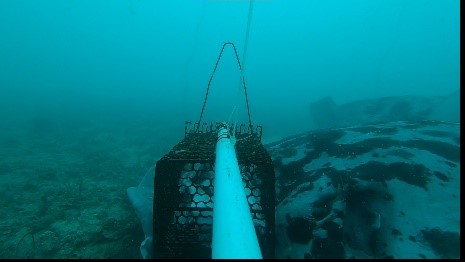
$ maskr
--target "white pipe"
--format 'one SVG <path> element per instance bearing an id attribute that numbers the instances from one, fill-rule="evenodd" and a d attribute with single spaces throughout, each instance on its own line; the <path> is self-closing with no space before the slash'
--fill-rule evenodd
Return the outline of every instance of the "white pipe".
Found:
<path id="1" fill-rule="evenodd" d="M 243 258 L 261 259 L 262 257 L 252 218 L 242 182 L 242 178 L 239 169 L 235 150 L 230 138 L 227 128 L 221 127 L 218 133 L 218 141 L 216 145 L 216 150 L 213 209 L 212 259 L 227 258 Z"/>

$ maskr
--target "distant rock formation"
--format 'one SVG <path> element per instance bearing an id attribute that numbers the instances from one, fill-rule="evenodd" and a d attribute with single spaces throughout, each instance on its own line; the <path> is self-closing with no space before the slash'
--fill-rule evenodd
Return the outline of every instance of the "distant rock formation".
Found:
<path id="1" fill-rule="evenodd" d="M 460 122 L 460 91 L 458 90 L 447 96 L 425 97 L 415 96 L 411 95 L 407 96 L 396 96 L 362 100 L 355 101 L 340 105 L 337 105 L 330 97 L 326 97 L 310 105 L 310 109 L 311 117 L 316 128 L 323 128 L 344 127 L 356 125 L 395 121 L 410 121 L 433 120 L 441 121 Z"/>

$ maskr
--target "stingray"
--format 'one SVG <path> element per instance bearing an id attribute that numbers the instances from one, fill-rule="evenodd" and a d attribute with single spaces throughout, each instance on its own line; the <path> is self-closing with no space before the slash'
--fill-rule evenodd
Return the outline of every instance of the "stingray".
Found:
<path id="1" fill-rule="evenodd" d="M 154 186 L 155 166 L 152 166 L 145 174 L 140 183 L 137 187 L 131 187 L 127 189 L 127 194 L 130 201 L 141 224 L 145 237 L 141 244 L 140 248 L 141 254 L 144 259 L 152 257 L 153 226 L 153 208 Z"/>
<path id="2" fill-rule="evenodd" d="M 288 137 L 265 146 L 272 159 L 276 175 L 276 235 L 278 240 L 275 249 L 278 258 L 416 258 L 420 253 L 422 257 L 439 258 L 444 256 L 427 247 L 428 243 L 414 242 L 410 239 L 427 239 L 422 236 L 432 228 L 457 234 L 460 220 L 460 123 L 428 121 L 400 121 L 316 130 Z M 141 223 L 145 236 L 140 248 L 143 258 L 152 258 L 153 184 L 155 167 L 151 167 L 146 173 L 140 184 L 127 190 L 128 197 Z M 435 200 L 432 205 L 423 199 Z"/>
<path id="3" fill-rule="evenodd" d="M 433 248 L 426 251 L 425 245 L 409 240 L 419 238 L 428 230 L 436 227 L 443 231 L 458 233 L 460 222 L 459 186 L 460 182 L 460 123 L 424 120 L 426 121 L 400 121 L 358 125 L 341 128 L 320 129 L 289 137 L 266 146 L 274 165 L 277 179 L 276 188 L 276 233 L 279 238 L 276 247 L 277 258 L 418 258 L 418 254 L 430 258 L 443 258 L 443 254 L 435 252 Z M 447 254 L 459 254 L 458 249 Z M 297 221 L 301 230 L 296 230 Z M 309 236 L 301 236 L 303 231 Z"/>

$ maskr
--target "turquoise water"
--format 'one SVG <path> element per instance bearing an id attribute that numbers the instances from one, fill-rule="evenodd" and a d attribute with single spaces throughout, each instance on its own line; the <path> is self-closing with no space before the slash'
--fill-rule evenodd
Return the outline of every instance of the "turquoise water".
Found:
<path id="1" fill-rule="evenodd" d="M 130 0 L 99 1 L 95 0 L 0 0 L 0 211 L 0 258 L 25 257 L 45 258 L 54 257 L 78 258 L 139 257 L 139 245 L 143 234 L 125 194 L 125 189 L 138 183 L 145 170 L 184 136 L 184 120 L 197 121 L 208 82 L 223 42 L 234 42 L 244 64 L 252 121 L 264 125 L 264 141 L 271 141 L 318 127 L 311 121 L 310 104 L 329 95 L 338 105 L 364 99 L 406 95 L 431 97 L 446 96 L 459 90 L 460 29 L 458 0 L 345 0 L 311 1 L 256 0 L 253 4 L 249 40 L 245 41 L 249 10 L 249 0 L 172 0 L 168 1 Z M 243 93 L 238 92 L 240 75 L 232 49 L 227 48 L 213 80 L 205 114 L 205 120 L 226 121 L 234 107 L 238 106 L 238 122 L 247 122 Z M 247 57 L 242 56 L 247 44 Z"/>

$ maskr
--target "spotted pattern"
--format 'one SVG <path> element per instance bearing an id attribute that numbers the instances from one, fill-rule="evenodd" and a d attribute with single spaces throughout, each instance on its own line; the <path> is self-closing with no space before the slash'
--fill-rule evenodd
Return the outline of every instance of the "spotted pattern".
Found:
<path id="1" fill-rule="evenodd" d="M 277 245 L 276 254 L 278 258 L 453 258 L 458 255 L 460 196 L 460 124 L 435 121 L 400 121 L 334 129 L 318 130 L 293 136 L 268 145 L 267 149 L 272 157 L 277 177 L 277 197 L 276 223 Z M 452 241 L 448 247 L 441 246 L 440 241 Z"/>

